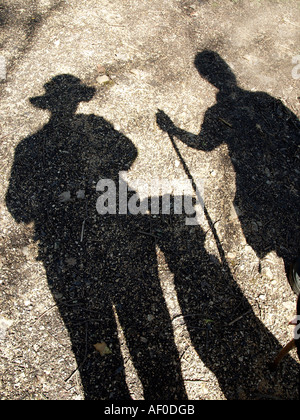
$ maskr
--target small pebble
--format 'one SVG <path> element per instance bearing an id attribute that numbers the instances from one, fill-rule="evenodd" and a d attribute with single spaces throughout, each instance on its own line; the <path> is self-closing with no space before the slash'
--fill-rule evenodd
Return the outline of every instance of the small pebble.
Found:
<path id="1" fill-rule="evenodd" d="M 236 253 L 232 252 L 229 252 L 227 255 L 229 259 L 235 259 L 236 257 Z"/>
<path id="2" fill-rule="evenodd" d="M 106 70 L 104 66 L 102 65 L 98 65 L 97 69 L 98 73 L 103 74 L 107 73 L 106 72 Z"/>
<path id="3" fill-rule="evenodd" d="M 96 80 L 98 84 L 104 84 L 110 82 L 110 78 L 106 75 L 101 75 L 103 76 L 99 76 Z"/>

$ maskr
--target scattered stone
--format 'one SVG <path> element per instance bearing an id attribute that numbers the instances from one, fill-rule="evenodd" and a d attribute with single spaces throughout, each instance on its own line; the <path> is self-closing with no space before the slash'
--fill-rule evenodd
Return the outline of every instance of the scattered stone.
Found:
<path id="1" fill-rule="evenodd" d="M 76 195 L 78 199 L 85 199 L 85 190 L 81 190 L 77 191 Z"/>
<path id="2" fill-rule="evenodd" d="M 107 75 L 104 75 L 97 77 L 96 81 L 97 83 L 102 85 L 110 82 L 111 80 Z"/>
<path id="3" fill-rule="evenodd" d="M 63 294 L 59 292 L 54 292 L 56 293 L 53 293 L 54 298 L 57 300 L 59 300 L 63 298 Z"/>
<path id="4" fill-rule="evenodd" d="M 22 247 L 22 252 L 25 257 L 28 258 L 30 257 L 30 249 L 28 247 L 24 247 L 23 249 Z"/>
<path id="5" fill-rule="evenodd" d="M 109 348 L 105 342 L 101 342 L 94 345 L 95 350 L 99 352 L 102 357 L 112 354 L 112 352 Z"/>
<path id="6" fill-rule="evenodd" d="M 58 200 L 60 203 L 64 203 L 70 201 L 71 199 L 71 193 L 70 191 L 66 191 L 59 195 Z"/>
<path id="7" fill-rule="evenodd" d="M 254 232 L 258 232 L 259 230 L 258 224 L 256 222 L 252 221 L 251 224 L 253 233 Z"/>
<path id="8" fill-rule="evenodd" d="M 275 279 L 274 278 L 273 274 L 270 268 L 268 267 L 267 267 L 263 269 L 263 274 L 267 279 L 271 280 Z"/>
<path id="9" fill-rule="evenodd" d="M 236 253 L 232 252 L 229 252 L 227 255 L 228 259 L 231 259 L 232 260 L 236 258 Z"/>
<path id="10" fill-rule="evenodd" d="M 7 331 L 13 323 L 13 321 L 5 318 L 6 317 L 0 316 L 0 340 L 4 339 L 6 335 Z"/>
<path id="11" fill-rule="evenodd" d="M 67 265 L 71 266 L 75 266 L 77 264 L 77 260 L 74 258 L 70 258 L 66 259 L 66 261 Z"/>
<path id="12" fill-rule="evenodd" d="M 106 70 L 104 66 L 102 65 L 98 65 L 97 69 L 98 73 L 99 73 L 104 75 L 106 72 Z"/>

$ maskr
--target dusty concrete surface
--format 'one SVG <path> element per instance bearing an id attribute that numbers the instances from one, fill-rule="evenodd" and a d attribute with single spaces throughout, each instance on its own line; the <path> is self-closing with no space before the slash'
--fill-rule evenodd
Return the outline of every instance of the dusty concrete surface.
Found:
<path id="1" fill-rule="evenodd" d="M 299 5 L 298 1 L 162 0 L 18 0 L 13 2 L 0 0 L 0 53 L 7 61 L 7 79 L 0 84 L 1 183 L 0 188 L 0 399 L 104 399 L 121 398 L 258 399 L 298 399 L 298 358 L 293 352 L 275 374 L 268 371 L 267 362 L 294 334 L 287 323 L 294 316 L 296 299 L 287 282 L 285 268 L 299 253 L 299 80 L 292 61 L 299 53 Z M 129 186 L 137 179 L 186 179 L 187 173 L 187 167 L 195 179 L 204 179 L 207 214 L 200 227 L 186 227 L 180 218 L 141 217 L 102 219 L 96 212 L 96 195 L 87 191 L 105 176 L 116 177 L 118 170 L 128 171 Z M 97 89 L 88 97 L 75 98 L 64 89 L 61 101 L 55 86 L 72 84 L 67 77 L 47 87 L 56 101 L 42 109 L 28 99 L 45 95 L 44 85 L 60 75 L 71 75 L 81 80 L 82 84 Z M 172 126 L 180 157 L 163 129 Z M 232 84 L 219 95 L 212 83 L 226 85 L 226 70 Z M 58 198 L 73 188 L 78 198 L 60 202 Z M 93 346 L 105 342 L 110 353 L 102 356 Z M 160 108 L 168 117 L 158 125 L 155 116 Z M 203 51 L 210 51 L 211 56 L 199 56 L 202 61 L 195 66 L 195 56 Z M 71 102 L 78 106 L 77 117 L 68 109 Z M 212 56 L 220 63 L 217 69 L 211 67 Z"/>

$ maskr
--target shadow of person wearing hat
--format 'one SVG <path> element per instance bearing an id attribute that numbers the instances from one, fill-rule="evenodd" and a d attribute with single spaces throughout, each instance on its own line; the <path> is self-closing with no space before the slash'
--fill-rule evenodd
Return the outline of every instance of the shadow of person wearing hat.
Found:
<path id="1" fill-rule="evenodd" d="M 145 399 L 186 399 L 178 354 L 174 341 L 171 322 L 159 281 L 154 240 L 147 241 L 143 235 L 137 235 L 136 230 L 146 231 L 150 225 L 146 216 L 101 215 L 96 212 L 97 197 L 96 186 L 100 179 L 109 179 L 115 181 L 118 189 L 119 172 L 129 170 L 137 157 L 137 151 L 133 143 L 101 116 L 76 114 L 79 103 L 91 101 L 95 94 L 95 88 L 84 86 L 78 78 L 70 75 L 60 75 L 45 84 L 45 95 L 29 99 L 34 106 L 51 112 L 50 120 L 40 131 L 20 142 L 16 149 L 6 201 L 7 207 L 18 223 L 35 223 L 35 239 L 39 244 L 39 259 L 45 266 L 49 286 L 69 333 L 85 393 L 86 399 L 129 399 L 130 395 L 125 381 L 124 364 L 118 336 L 117 319 L 122 327 L 130 354 L 143 387 Z M 105 352 L 101 355 L 96 352 L 94 346 L 100 343 Z M 64 380 L 72 381 L 72 371 L 69 377 Z"/>

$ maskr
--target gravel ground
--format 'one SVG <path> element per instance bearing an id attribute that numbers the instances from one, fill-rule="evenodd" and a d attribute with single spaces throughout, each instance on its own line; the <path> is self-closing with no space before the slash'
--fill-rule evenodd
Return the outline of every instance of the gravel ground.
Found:
<path id="1" fill-rule="evenodd" d="M 1 184 L 0 189 L 0 397 L 4 400 L 159 399 L 222 400 L 241 399 L 298 400 L 299 365 L 296 351 L 289 355 L 274 374 L 269 371 L 267 364 L 294 335 L 288 324 L 295 314 L 296 300 L 288 284 L 286 270 L 299 253 L 299 81 L 295 58 L 299 52 L 299 5 L 298 1 L 236 0 L 72 0 L 0 0 L 0 54 L 7 62 L 7 78 L 0 83 Z M 116 215 L 100 215 L 99 180 L 114 180 L 118 188 L 131 187 L 128 197 L 133 205 L 148 206 L 149 193 L 138 180 L 185 180 L 190 176 L 198 186 L 203 180 L 205 210 L 199 225 L 186 225 L 186 216 L 175 214 L 177 192 L 165 190 L 156 196 L 171 193 L 170 215 L 152 212 L 121 214 L 118 202 Z"/>

